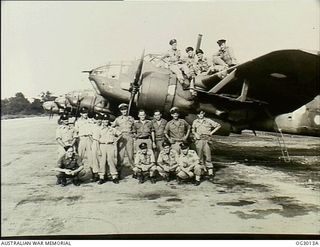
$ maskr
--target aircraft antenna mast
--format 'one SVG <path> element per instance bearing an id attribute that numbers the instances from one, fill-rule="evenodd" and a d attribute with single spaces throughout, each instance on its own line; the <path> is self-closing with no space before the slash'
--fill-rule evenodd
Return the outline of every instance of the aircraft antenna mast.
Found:
<path id="1" fill-rule="evenodd" d="M 199 49 L 200 49 L 202 38 L 203 35 L 202 34 L 198 34 L 198 37 L 196 46 L 196 50 Z"/>

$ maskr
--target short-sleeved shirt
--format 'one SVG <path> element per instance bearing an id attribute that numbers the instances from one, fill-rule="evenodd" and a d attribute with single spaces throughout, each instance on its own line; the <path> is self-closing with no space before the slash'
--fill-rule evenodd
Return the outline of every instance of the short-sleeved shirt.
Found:
<path id="1" fill-rule="evenodd" d="M 197 61 L 197 65 L 198 73 L 206 72 L 208 71 L 210 66 L 209 65 L 208 61 L 206 57 L 201 58 L 203 59 L 198 59 Z"/>
<path id="2" fill-rule="evenodd" d="M 185 156 L 182 151 L 178 159 L 178 161 L 179 166 L 181 166 L 185 168 L 190 167 L 192 167 L 199 164 L 199 158 L 197 154 L 194 150 L 188 150 L 188 152 Z"/>
<path id="3" fill-rule="evenodd" d="M 214 128 L 222 126 L 220 124 L 208 118 L 204 118 L 202 119 L 196 119 L 193 121 L 192 128 L 192 132 L 196 133 L 200 135 L 210 135 L 211 132 Z"/>
<path id="4" fill-rule="evenodd" d="M 58 160 L 58 167 L 62 169 L 66 169 L 75 170 L 78 168 L 82 165 L 82 161 L 80 157 L 76 154 L 74 154 L 71 158 L 67 158 L 65 154 Z"/>
<path id="5" fill-rule="evenodd" d="M 78 119 L 75 123 L 75 128 L 78 136 L 80 137 L 84 136 L 88 136 L 90 127 L 89 125 L 90 125 L 88 121 L 88 119 L 83 119 L 82 118 Z"/>
<path id="6" fill-rule="evenodd" d="M 76 134 L 74 127 L 73 127 L 69 125 L 60 125 L 56 130 L 56 139 L 61 139 L 64 143 L 68 143 L 72 142 Z"/>
<path id="7" fill-rule="evenodd" d="M 220 49 L 216 55 L 220 57 L 223 61 L 229 65 L 232 65 L 237 64 L 237 61 L 233 52 L 232 48 L 228 47 L 224 47 L 226 48 L 223 50 Z"/>
<path id="8" fill-rule="evenodd" d="M 183 60 L 189 68 L 191 68 L 196 65 L 197 61 L 196 62 L 196 58 L 195 56 L 189 57 L 191 56 L 187 56 L 183 58 Z"/>
<path id="9" fill-rule="evenodd" d="M 169 50 L 168 51 L 166 55 L 169 59 L 169 63 L 171 64 L 175 64 L 181 61 L 181 54 L 180 50 L 176 49 L 176 50 L 171 49 Z"/>
<path id="10" fill-rule="evenodd" d="M 184 119 L 180 119 L 176 120 L 172 120 L 168 122 L 165 128 L 165 132 L 170 138 L 181 139 L 185 136 L 190 126 Z"/>
<path id="11" fill-rule="evenodd" d="M 153 151 L 150 149 L 148 149 L 146 154 L 143 154 L 140 149 L 136 154 L 135 159 L 135 165 L 150 165 L 154 163 L 155 163 L 155 159 Z"/>
<path id="12" fill-rule="evenodd" d="M 119 131 L 121 131 L 121 133 L 131 133 L 133 132 L 134 118 L 130 116 L 118 116 L 113 123 L 113 126 L 118 127 Z"/>
<path id="13" fill-rule="evenodd" d="M 143 122 L 142 122 L 139 120 L 138 120 L 134 122 L 134 129 L 136 133 L 136 137 L 139 138 L 146 138 L 151 136 L 151 132 L 155 131 L 154 130 L 152 123 L 150 120 L 146 120 Z"/>
<path id="14" fill-rule="evenodd" d="M 99 141 L 101 133 L 102 126 L 101 126 L 94 124 L 90 126 L 90 130 L 89 135 L 91 135 L 93 139 Z"/>
<path id="15" fill-rule="evenodd" d="M 114 128 L 110 126 L 106 127 L 102 127 L 100 133 L 100 137 L 99 142 L 102 144 L 109 144 L 114 143 L 118 135 L 120 135 L 120 131 L 118 131 Z"/>
<path id="16" fill-rule="evenodd" d="M 164 135 L 165 129 L 167 122 L 165 119 L 160 119 L 158 122 L 155 118 L 154 120 L 153 118 L 152 123 L 155 134 L 156 141 L 157 140 L 159 140 L 164 139 Z"/>
<path id="17" fill-rule="evenodd" d="M 179 156 L 176 150 L 172 149 L 171 149 L 168 155 L 165 151 L 166 150 L 162 150 L 159 155 L 158 158 L 157 162 L 159 165 L 172 166 L 176 164 L 178 164 L 177 163 Z"/>

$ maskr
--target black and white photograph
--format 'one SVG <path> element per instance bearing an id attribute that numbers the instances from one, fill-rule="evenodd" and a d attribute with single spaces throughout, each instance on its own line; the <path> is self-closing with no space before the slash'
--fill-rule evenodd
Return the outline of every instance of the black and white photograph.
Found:
<path id="1" fill-rule="evenodd" d="M 271 0 L 237 1 L 1 1 L 1 238 L 109 239 L 214 239 L 249 238 L 313 238 L 320 235 L 320 37 L 320 2 L 316 0 L 275 1 Z"/>

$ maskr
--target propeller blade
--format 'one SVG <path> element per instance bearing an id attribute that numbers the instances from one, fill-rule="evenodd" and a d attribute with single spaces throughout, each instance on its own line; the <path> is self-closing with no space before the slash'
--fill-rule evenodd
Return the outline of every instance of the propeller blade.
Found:
<path id="1" fill-rule="evenodd" d="M 91 70 L 86 70 L 82 71 L 82 73 L 91 73 L 93 71 Z"/>
<path id="2" fill-rule="evenodd" d="M 128 114 L 129 116 L 132 105 L 133 101 L 134 103 L 135 96 L 138 92 L 140 85 L 139 81 L 140 82 L 142 71 L 144 59 L 145 49 L 143 49 L 143 51 L 135 74 L 133 82 L 131 84 L 131 89 L 130 87 L 131 95 L 129 102 L 127 115 Z"/>
<path id="3" fill-rule="evenodd" d="M 138 67 L 136 72 L 135 75 L 133 84 L 136 85 L 140 85 L 138 84 L 139 82 L 142 71 L 143 64 L 144 60 L 145 48 L 142 53 Z"/>

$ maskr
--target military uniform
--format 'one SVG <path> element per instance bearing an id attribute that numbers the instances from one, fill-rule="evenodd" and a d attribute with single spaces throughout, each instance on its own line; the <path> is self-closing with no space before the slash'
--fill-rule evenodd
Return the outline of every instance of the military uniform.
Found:
<path id="1" fill-rule="evenodd" d="M 152 123 L 155 134 L 155 145 L 156 143 L 155 158 L 157 159 L 160 152 L 163 148 L 162 146 L 163 142 L 165 139 L 165 129 L 167 122 L 166 120 L 161 118 L 158 122 L 155 118 L 154 120 L 153 118 Z"/>
<path id="2" fill-rule="evenodd" d="M 116 142 L 117 137 L 115 137 L 121 133 L 114 128 L 109 126 L 103 126 L 101 129 L 99 142 L 100 144 L 101 155 L 100 162 L 100 168 L 99 175 L 102 180 L 105 175 L 106 175 L 106 166 L 108 166 L 108 168 L 113 180 L 114 179 L 118 177 L 118 172 L 116 168 L 117 153 Z"/>
<path id="3" fill-rule="evenodd" d="M 100 149 L 99 138 L 100 140 L 101 131 L 102 127 L 96 124 L 90 124 L 89 135 L 92 138 L 91 143 L 91 148 L 90 155 L 89 164 L 91 168 L 93 173 L 95 174 L 99 173 L 100 169 L 100 164 L 99 164 L 101 152 Z"/>
<path id="4" fill-rule="evenodd" d="M 172 119 L 174 120 L 169 121 L 166 126 L 165 129 L 165 134 L 173 141 L 172 148 L 179 152 L 180 154 L 180 142 L 181 144 L 184 140 L 183 139 L 188 132 L 190 128 L 190 126 L 184 119 L 180 119 L 176 120 Z"/>
<path id="5" fill-rule="evenodd" d="M 181 59 L 181 51 L 177 49 L 171 49 L 162 57 L 164 58 L 168 58 L 169 68 L 173 73 L 175 73 L 179 81 L 182 83 L 184 82 L 184 77 L 182 73 L 182 70 L 189 78 L 190 74 L 188 67 L 184 64 L 183 63 Z M 172 45 L 172 44 L 178 42 L 174 39 L 172 40 L 170 40 L 169 44 Z"/>
<path id="6" fill-rule="evenodd" d="M 124 160 L 125 151 L 126 151 L 128 158 L 130 166 L 133 166 L 133 159 L 134 161 L 133 154 L 134 152 L 133 147 L 134 143 L 133 138 L 133 132 L 134 118 L 130 116 L 118 116 L 113 123 L 113 126 L 118 128 L 122 135 L 118 142 L 118 144 L 119 160 L 118 158 L 119 165 L 122 165 Z"/>
<path id="7" fill-rule="evenodd" d="M 168 153 L 164 152 L 166 151 L 164 150 L 161 151 L 157 160 L 157 165 L 158 163 L 157 169 L 161 177 L 166 178 L 168 178 L 171 171 L 172 172 L 176 173 L 176 171 L 178 166 L 177 163 L 179 156 L 176 150 L 170 149 L 170 152 Z"/>
<path id="8" fill-rule="evenodd" d="M 189 57 L 191 56 L 188 56 L 183 59 L 187 66 L 189 70 L 189 75 L 193 77 L 196 76 L 197 72 L 197 61 L 195 56 Z"/>
<path id="9" fill-rule="evenodd" d="M 215 55 L 214 53 L 213 60 L 214 64 L 221 65 L 223 65 L 232 66 L 237 64 L 237 60 L 236 59 L 233 51 L 232 48 L 228 47 L 223 48 L 225 49 L 220 49 Z"/>
<path id="10" fill-rule="evenodd" d="M 133 169 L 134 173 L 139 175 L 140 174 L 145 174 L 149 173 L 151 178 L 152 177 L 153 177 L 157 169 L 155 163 L 155 159 L 153 151 L 150 149 L 148 149 L 145 155 L 140 149 L 136 154 L 134 163 L 135 165 Z"/>
<path id="11" fill-rule="evenodd" d="M 212 134 L 211 136 L 211 131 L 216 128 L 221 126 L 220 124 L 208 118 L 205 118 L 201 119 L 196 119 L 193 121 L 192 128 L 192 133 L 194 133 L 197 138 L 196 138 L 195 142 L 197 153 L 200 158 L 200 160 L 201 164 L 205 165 L 208 169 L 212 169 L 213 167 L 211 155 L 211 150 L 209 144 L 211 140 Z"/>
<path id="12" fill-rule="evenodd" d="M 188 150 L 188 152 L 186 155 L 182 153 L 179 156 L 178 161 L 177 176 L 181 179 L 186 179 L 191 178 L 195 175 L 198 177 L 202 176 L 201 175 L 204 167 L 199 164 L 199 158 L 197 154 L 194 150 Z"/>
<path id="13" fill-rule="evenodd" d="M 71 157 L 66 157 L 65 153 L 64 155 L 61 156 L 57 163 L 58 163 L 58 168 L 63 169 L 67 169 L 73 171 L 77 170 L 81 165 L 82 167 L 82 159 L 76 154 L 75 154 Z M 67 174 L 63 172 L 59 172 L 59 173 L 57 176 L 59 182 L 57 182 L 63 184 L 61 185 L 66 185 L 66 179 L 68 178 L 72 178 L 74 184 L 79 185 L 79 177 L 80 177 L 85 173 L 83 170 L 73 175 L 67 175 Z"/>
<path id="14" fill-rule="evenodd" d="M 73 126 L 70 125 L 60 124 L 56 130 L 56 140 L 60 140 L 64 145 L 65 146 L 63 147 L 59 144 L 58 149 L 58 159 L 65 153 L 65 149 L 64 148 L 66 146 L 73 146 L 75 141 L 76 133 L 76 132 Z"/>
<path id="15" fill-rule="evenodd" d="M 197 74 L 199 74 L 203 73 L 208 72 L 208 71 L 210 67 L 208 63 L 208 61 L 206 57 L 201 58 L 203 59 L 198 59 L 196 65 L 196 70 Z"/>
<path id="16" fill-rule="evenodd" d="M 144 120 L 143 122 L 139 120 L 136 120 L 134 123 L 134 130 L 136 138 L 135 146 L 135 150 L 138 150 L 139 145 L 143 142 L 145 142 L 147 145 L 148 149 L 152 149 L 152 144 L 151 135 L 154 130 L 152 123 L 150 120 Z"/>
<path id="17" fill-rule="evenodd" d="M 91 142 L 89 138 L 89 128 L 90 130 L 88 119 L 80 118 L 75 122 L 75 129 L 77 133 L 77 137 L 79 138 L 78 151 L 79 156 L 83 159 L 87 158 L 91 148 Z"/>

